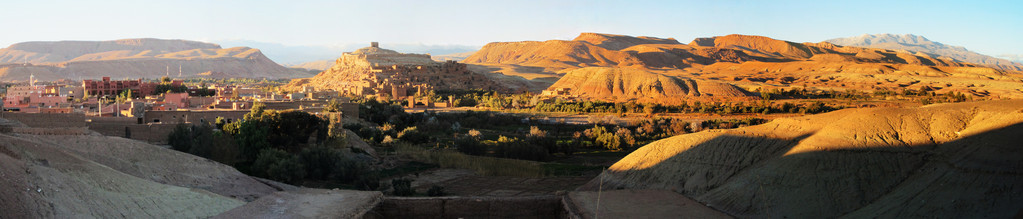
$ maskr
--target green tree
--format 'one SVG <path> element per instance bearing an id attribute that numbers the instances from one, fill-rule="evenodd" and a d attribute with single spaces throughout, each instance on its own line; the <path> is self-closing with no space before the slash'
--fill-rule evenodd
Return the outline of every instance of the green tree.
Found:
<path id="1" fill-rule="evenodd" d="M 333 173 L 334 169 L 338 166 L 338 162 L 343 159 L 341 151 L 323 146 L 315 146 L 313 147 L 305 148 L 300 152 L 298 156 L 305 169 L 307 176 L 314 179 L 325 180 Z"/>
<path id="2" fill-rule="evenodd" d="M 215 121 L 215 127 L 218 129 L 223 130 L 225 125 L 228 123 L 224 117 L 217 117 Z"/>
<path id="3" fill-rule="evenodd" d="M 645 103 L 647 104 L 643 104 L 643 111 L 648 115 L 652 115 L 656 110 L 656 105 L 652 103 Z"/>
<path id="4" fill-rule="evenodd" d="M 327 112 L 342 112 L 342 105 L 343 103 L 337 99 L 331 99 L 326 105 L 324 108 L 324 111 Z"/>
<path id="5" fill-rule="evenodd" d="M 296 156 L 291 155 L 280 149 L 269 148 L 261 151 L 252 165 L 251 171 L 254 175 L 268 178 L 274 180 L 291 184 L 295 184 L 301 181 L 305 176 L 305 169 Z"/>
<path id="6" fill-rule="evenodd" d="M 192 131 L 191 136 L 192 140 L 192 144 L 187 153 L 206 158 L 212 158 L 215 147 L 214 143 L 214 139 L 212 127 L 207 124 L 200 124 L 200 125 L 192 127 Z"/>
<path id="7" fill-rule="evenodd" d="M 192 144 L 192 136 L 191 127 L 183 123 L 177 125 L 168 136 L 168 143 L 173 149 L 184 152 L 189 152 L 191 148 Z"/>
<path id="8" fill-rule="evenodd" d="M 253 121 L 245 121 L 238 123 L 232 123 L 232 125 L 237 124 L 237 130 L 234 136 L 243 158 L 243 162 L 251 162 L 255 160 L 260 152 L 265 149 L 270 148 L 270 144 L 267 138 L 270 130 L 269 127 L 259 125 L 259 124 Z M 232 127 L 226 129 L 236 129 Z"/>

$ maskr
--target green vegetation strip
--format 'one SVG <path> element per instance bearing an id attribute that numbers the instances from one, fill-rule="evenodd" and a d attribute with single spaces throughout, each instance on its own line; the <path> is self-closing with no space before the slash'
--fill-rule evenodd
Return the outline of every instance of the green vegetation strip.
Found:
<path id="1" fill-rule="evenodd" d="M 397 144 L 395 149 L 398 155 L 422 162 L 438 164 L 441 168 L 459 168 L 472 170 L 481 175 L 488 176 L 505 176 L 528 177 L 543 177 L 546 173 L 542 162 L 511 159 L 468 155 L 460 153 L 456 151 L 444 150 L 430 149 L 404 144 Z"/>

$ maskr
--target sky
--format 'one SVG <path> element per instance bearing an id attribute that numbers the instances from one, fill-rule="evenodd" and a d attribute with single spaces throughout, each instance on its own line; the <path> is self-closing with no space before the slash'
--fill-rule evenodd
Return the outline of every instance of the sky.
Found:
<path id="1" fill-rule="evenodd" d="M 1023 1 L 743 1 L 729 0 L 707 1 L 605 1 L 551 0 L 493 1 L 473 0 L 320 1 L 200 0 L 167 1 L 117 0 L 91 1 L 84 0 L 64 1 L 39 0 L 25 1 L 3 0 L 0 16 L 0 47 L 23 41 L 102 40 L 141 38 L 185 39 L 212 42 L 259 42 L 295 46 L 341 46 L 379 41 L 383 44 L 465 45 L 481 46 L 489 42 L 560 39 L 570 40 L 582 32 L 592 32 L 673 38 L 685 44 L 695 38 L 735 34 L 759 35 L 796 42 L 818 42 L 833 38 L 883 33 L 914 34 L 949 45 L 955 45 L 988 55 L 1023 54 Z"/>

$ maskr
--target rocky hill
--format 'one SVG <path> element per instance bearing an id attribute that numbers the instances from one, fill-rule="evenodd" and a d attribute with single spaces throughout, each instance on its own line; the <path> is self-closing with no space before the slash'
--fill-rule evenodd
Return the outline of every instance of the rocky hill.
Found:
<path id="1" fill-rule="evenodd" d="M 970 51 L 963 47 L 947 45 L 937 42 L 932 41 L 924 37 L 910 34 L 897 35 L 895 34 L 873 34 L 875 35 L 864 34 L 864 35 L 852 37 L 831 39 L 826 41 L 837 45 L 870 48 L 897 50 L 901 50 L 931 54 L 935 56 L 940 56 L 952 58 L 956 60 L 973 63 L 986 65 L 1004 70 L 1011 70 L 1018 71 L 1023 70 L 1023 64 L 1013 62 L 1009 60 L 1002 59 L 989 56 Z"/>
<path id="2" fill-rule="evenodd" d="M 156 78 L 164 76 L 179 77 L 234 77 L 257 78 L 288 78 L 308 76 L 308 73 L 285 68 L 270 60 L 257 49 L 245 47 L 222 48 L 217 44 L 180 40 L 144 39 L 126 39 L 110 41 L 78 41 L 32 42 L 19 43 L 0 50 L 0 81 L 24 81 L 33 73 L 39 80 L 76 79 L 96 79 L 106 76 L 117 78 Z M 214 72 L 218 74 L 200 75 L 205 72 Z"/>
<path id="3" fill-rule="evenodd" d="M 401 98 L 430 90 L 461 90 L 480 89 L 507 92 L 513 91 L 508 85 L 497 82 L 490 77 L 470 71 L 466 65 L 453 61 L 437 62 L 432 60 L 430 56 L 425 54 L 407 54 L 377 47 L 374 43 L 372 47 L 365 47 L 349 53 L 345 53 L 329 68 L 311 78 L 297 79 L 288 84 L 284 89 L 297 90 L 309 86 L 319 89 L 340 91 L 347 94 L 360 95 L 380 95 Z"/>
<path id="4" fill-rule="evenodd" d="M 570 71 L 547 90 L 565 90 L 568 96 L 577 96 L 589 99 L 598 99 L 610 101 L 625 101 L 671 103 L 686 99 L 698 99 L 731 98 L 749 96 L 745 90 L 729 84 L 697 79 L 695 80 L 687 78 L 672 76 L 657 72 L 630 68 L 592 67 L 588 67 Z"/>
<path id="5" fill-rule="evenodd" d="M 625 52 L 606 49 L 584 41 L 549 40 L 542 42 L 534 41 L 489 43 L 480 50 L 462 61 L 471 64 L 511 64 L 525 66 L 536 66 L 563 69 L 589 67 L 629 66 L 642 64 L 633 56 Z"/>
<path id="6" fill-rule="evenodd" d="M 775 120 L 761 125 L 729 130 L 712 130 L 678 136 L 653 142 L 631 153 L 581 189 L 659 189 L 675 191 L 723 212 L 739 217 L 761 216 L 782 218 L 823 217 L 952 217 L 961 218 L 994 217 L 1004 218 L 1017 216 L 1023 203 L 1023 148 L 1019 147 L 1018 136 L 1023 135 L 1023 101 L 1013 100 L 931 105 L 911 108 L 871 108 L 849 109 L 816 115 Z"/>
<path id="7" fill-rule="evenodd" d="M 611 50 L 619 50 L 637 45 L 650 44 L 681 44 L 673 38 L 664 39 L 654 37 L 642 36 L 635 37 L 631 36 L 610 34 L 594 33 L 582 33 L 572 41 L 587 42 L 600 47 Z"/>

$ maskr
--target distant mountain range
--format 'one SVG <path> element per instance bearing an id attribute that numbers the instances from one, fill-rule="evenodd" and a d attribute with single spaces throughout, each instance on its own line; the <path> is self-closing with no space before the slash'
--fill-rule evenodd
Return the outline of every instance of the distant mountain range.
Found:
<path id="1" fill-rule="evenodd" d="M 0 49 L 0 81 L 25 81 L 33 74 L 38 80 L 47 81 L 63 79 L 98 79 L 102 77 L 123 78 L 149 78 L 153 79 L 165 76 L 177 78 L 199 77 L 210 78 L 282 78 L 309 77 L 313 73 L 286 68 L 270 60 L 257 49 L 246 47 L 221 48 L 218 44 L 182 40 L 146 39 L 127 39 L 107 41 L 79 41 L 27 42 L 14 44 L 6 48 Z"/>
<path id="2" fill-rule="evenodd" d="M 368 46 L 370 42 L 332 46 L 327 46 L 307 45 L 297 46 L 246 40 L 219 40 L 215 43 L 226 46 L 245 46 L 258 48 L 262 51 L 271 59 L 283 65 L 304 68 L 310 66 L 305 63 L 321 63 L 325 60 L 329 60 L 330 64 L 342 53 L 348 51 L 353 51 Z M 480 46 L 464 45 L 432 45 L 420 44 L 400 43 L 392 44 L 383 42 L 379 44 L 383 47 L 390 48 L 408 53 L 429 54 L 436 55 L 460 53 L 471 52 L 479 49 Z"/>
<path id="3" fill-rule="evenodd" d="M 468 64 L 494 69 L 492 72 L 539 82 L 551 81 L 538 76 L 559 78 L 545 90 L 583 98 L 617 101 L 647 101 L 662 102 L 686 99 L 711 99 L 748 98 L 749 92 L 759 88 L 773 89 L 779 86 L 793 86 L 834 89 L 878 90 L 921 89 L 962 92 L 980 96 L 1022 97 L 1019 89 L 1023 67 L 1015 63 L 971 52 L 961 47 L 948 46 L 913 35 L 865 36 L 848 40 L 832 40 L 838 43 L 865 45 L 869 46 L 843 46 L 828 42 L 812 43 L 800 43 L 750 35 L 732 35 L 698 38 L 686 45 L 669 38 L 637 37 L 609 34 L 583 33 L 572 41 L 558 40 L 490 43 L 462 61 Z M 869 47 L 890 46 L 896 49 L 874 48 Z M 529 79 L 530 75 L 544 81 Z"/>
<path id="4" fill-rule="evenodd" d="M 1013 66 L 1012 68 L 1016 70 L 1023 68 L 1023 64 L 1013 62 L 1009 60 L 992 57 L 967 50 L 965 47 L 947 45 L 937 42 L 932 41 L 924 37 L 911 34 L 905 34 L 901 35 L 884 33 L 871 35 L 867 34 L 854 37 L 830 39 L 826 41 L 837 45 L 897 50 L 904 50 L 914 52 L 920 52 L 938 56 L 949 57 L 961 61 L 979 64 L 1004 67 Z"/>
<path id="5" fill-rule="evenodd" d="M 997 56 L 1000 57 L 1004 59 L 1010 60 L 1017 63 L 1023 63 L 1023 54 L 1002 54 Z"/>

